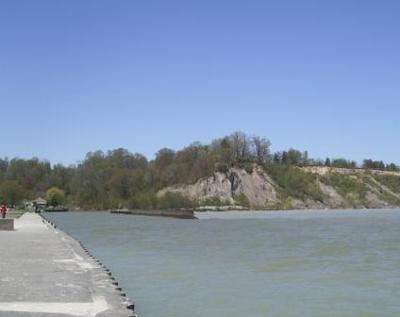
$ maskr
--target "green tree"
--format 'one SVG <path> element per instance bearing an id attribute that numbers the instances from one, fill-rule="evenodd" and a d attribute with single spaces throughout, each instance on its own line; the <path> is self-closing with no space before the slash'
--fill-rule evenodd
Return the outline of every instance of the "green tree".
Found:
<path id="1" fill-rule="evenodd" d="M 302 161 L 302 153 L 298 150 L 292 149 L 291 147 L 287 153 L 288 164 L 293 165 L 299 165 Z M 308 158 L 308 153 L 307 155 L 307 160 Z"/>
<path id="2" fill-rule="evenodd" d="M 328 158 L 326 158 L 324 165 L 329 167 L 330 165 L 331 167 L 331 160 Z"/>
<path id="3" fill-rule="evenodd" d="M 24 191 L 22 187 L 17 181 L 13 180 L 6 180 L 1 184 L 0 189 L 0 195 L 1 203 L 5 203 L 9 205 L 13 206 L 21 202 L 25 195 Z"/>
<path id="4" fill-rule="evenodd" d="M 54 206 L 62 205 L 63 204 L 65 199 L 65 192 L 57 187 L 51 187 L 47 192 L 47 200 L 49 205 Z"/>
<path id="5" fill-rule="evenodd" d="M 270 156 L 270 149 L 271 143 L 269 140 L 257 136 L 253 136 L 251 142 L 252 140 L 252 145 L 254 153 L 257 163 L 261 164 L 264 163 L 269 160 Z"/>

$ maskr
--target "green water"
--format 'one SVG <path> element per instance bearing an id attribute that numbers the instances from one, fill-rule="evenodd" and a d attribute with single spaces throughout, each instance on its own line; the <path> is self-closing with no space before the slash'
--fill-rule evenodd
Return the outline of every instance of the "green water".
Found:
<path id="1" fill-rule="evenodd" d="M 110 268 L 130 297 L 136 301 L 139 317 L 197 317 L 328 316 L 400 316 L 400 210 L 381 210 L 377 211 L 307 211 L 255 213 L 255 219 L 239 219 L 233 214 L 221 219 L 192 220 L 120 215 L 113 215 L 106 213 L 70 213 L 48 214 L 62 229 L 81 241 Z"/>

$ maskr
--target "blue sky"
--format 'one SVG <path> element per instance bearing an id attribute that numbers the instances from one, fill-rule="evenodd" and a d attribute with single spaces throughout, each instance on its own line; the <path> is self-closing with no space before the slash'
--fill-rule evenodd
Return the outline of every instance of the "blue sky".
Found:
<path id="1" fill-rule="evenodd" d="M 311 157 L 345 157 L 360 161 L 365 157 L 400 163 L 399 131 L 400 102 L 400 1 L 205 1 L 147 1 L 1 0 L 0 5 L 0 116 L 1 120 L 0 157 L 37 157 L 67 164 L 78 162 L 90 151 L 124 147 L 133 152 L 140 152 L 151 158 L 157 150 L 163 147 L 178 149 L 194 141 L 206 142 L 237 130 L 266 137 L 272 141 L 274 151 L 292 147 L 309 151 Z"/>

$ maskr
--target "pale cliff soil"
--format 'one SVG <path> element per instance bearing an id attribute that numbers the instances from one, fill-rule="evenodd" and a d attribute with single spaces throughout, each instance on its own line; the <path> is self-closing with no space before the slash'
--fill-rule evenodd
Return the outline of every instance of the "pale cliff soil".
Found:
<path id="1" fill-rule="evenodd" d="M 308 172 L 315 173 L 321 175 L 325 175 L 331 173 L 335 173 L 347 175 L 360 175 L 365 174 L 366 170 L 365 169 L 357 168 L 339 168 L 335 167 L 319 166 L 309 166 L 305 167 L 302 167 L 301 169 Z M 379 175 L 388 175 L 399 176 L 400 178 L 400 172 L 392 171 L 372 170 L 368 170 L 369 173 Z"/>
<path id="2" fill-rule="evenodd" d="M 161 196 L 168 192 L 179 193 L 201 203 L 216 197 L 227 204 L 232 205 L 237 205 L 239 196 L 246 195 L 251 208 L 268 209 L 309 209 L 342 208 L 383 208 L 400 206 L 400 193 L 394 192 L 374 178 L 373 175 L 388 175 L 400 177 L 400 172 L 381 171 L 356 169 L 346 169 L 326 167 L 304 167 L 299 169 L 307 173 L 315 174 L 321 177 L 337 174 L 343 175 L 361 184 L 366 189 L 362 198 L 353 192 L 345 193 L 339 188 L 326 184 L 317 177 L 315 182 L 322 195 L 323 199 L 318 201 L 308 197 L 301 199 L 283 194 L 285 189 L 279 187 L 267 173 L 260 166 L 254 166 L 253 172 L 249 173 L 245 169 L 232 168 L 226 173 L 215 172 L 212 176 L 200 179 L 195 184 L 179 185 L 165 188 L 157 194 Z"/>

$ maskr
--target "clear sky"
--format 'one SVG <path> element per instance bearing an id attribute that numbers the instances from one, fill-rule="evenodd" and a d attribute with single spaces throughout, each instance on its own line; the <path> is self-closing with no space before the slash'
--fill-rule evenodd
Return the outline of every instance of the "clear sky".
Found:
<path id="1" fill-rule="evenodd" d="M 270 138 L 274 151 L 292 147 L 308 151 L 311 157 L 344 157 L 360 161 L 365 157 L 400 163 L 400 1 L 338 1 L 255 1 L 249 0 L 143 1 L 19 0 L 0 0 L 0 156 L 29 158 L 33 156 L 66 164 L 75 163 L 91 151 L 124 147 L 133 152 L 140 152 L 151 158 L 157 150 L 163 147 L 178 149 L 194 141 L 207 142 L 237 130 Z"/>

